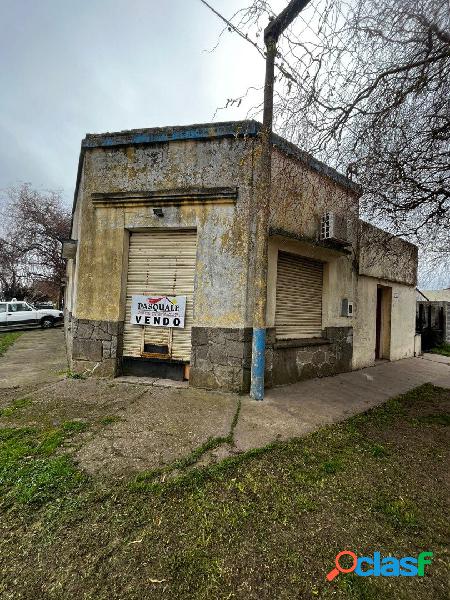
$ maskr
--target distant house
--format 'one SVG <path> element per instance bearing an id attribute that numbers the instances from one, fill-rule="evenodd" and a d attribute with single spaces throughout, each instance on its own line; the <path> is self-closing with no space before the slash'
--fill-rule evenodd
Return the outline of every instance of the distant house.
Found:
<path id="1" fill-rule="evenodd" d="M 73 370 L 96 367 L 94 373 L 113 376 L 128 373 L 188 379 L 192 386 L 245 392 L 249 388 L 253 318 L 255 217 L 258 211 L 257 180 L 262 126 L 254 120 L 87 135 L 82 142 L 73 212 L 72 241 L 67 244 L 66 331 L 69 356 Z M 266 382 L 268 387 L 373 365 L 377 359 L 395 360 L 414 355 L 417 247 L 358 220 L 360 188 L 339 173 L 277 136 L 273 136 L 272 191 L 268 232 Z M 135 295 L 176 296 L 186 297 L 184 327 L 159 327 L 132 323 L 132 300 Z"/>
<path id="2" fill-rule="evenodd" d="M 431 301 L 446 302 L 450 302 L 450 288 L 444 288 L 446 289 L 434 290 L 417 290 L 419 296 L 417 299 L 420 301 Z"/>
<path id="3" fill-rule="evenodd" d="M 435 346 L 445 342 L 450 344 L 450 288 L 446 288 L 439 290 L 421 290 L 417 289 L 416 324 L 416 331 L 422 335 L 422 349 L 428 350 Z"/>

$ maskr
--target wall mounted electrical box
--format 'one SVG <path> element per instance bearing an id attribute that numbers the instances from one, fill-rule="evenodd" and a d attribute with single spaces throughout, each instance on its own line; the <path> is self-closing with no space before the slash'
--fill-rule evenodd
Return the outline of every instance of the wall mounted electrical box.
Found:
<path id="1" fill-rule="evenodd" d="M 344 298 L 343 300 L 342 298 L 341 312 L 341 316 L 349 317 L 353 317 L 353 312 L 354 306 L 352 301 L 350 301 L 346 298 Z"/>

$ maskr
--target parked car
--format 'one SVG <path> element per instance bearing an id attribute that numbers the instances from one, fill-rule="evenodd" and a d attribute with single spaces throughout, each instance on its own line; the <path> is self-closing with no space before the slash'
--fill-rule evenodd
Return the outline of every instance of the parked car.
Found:
<path id="1" fill-rule="evenodd" d="M 63 314 L 61 311 L 52 309 L 37 309 L 26 302 L 14 300 L 7 302 L 0 302 L 0 328 L 18 328 L 31 325 L 39 325 L 43 328 L 48 328 L 52 327 L 57 323 L 62 322 L 63 318 Z"/>
<path id="2" fill-rule="evenodd" d="M 54 309 L 54 304 L 51 302 L 47 301 L 45 302 L 33 302 L 32 305 L 35 309 Z"/>

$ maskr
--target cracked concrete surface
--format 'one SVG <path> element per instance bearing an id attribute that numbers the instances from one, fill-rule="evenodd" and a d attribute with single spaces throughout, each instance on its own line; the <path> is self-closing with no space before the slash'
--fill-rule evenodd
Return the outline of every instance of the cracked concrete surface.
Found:
<path id="1" fill-rule="evenodd" d="M 236 410 L 238 399 L 235 395 L 214 393 L 201 390 L 154 387 L 141 389 L 135 398 L 119 411 L 121 420 L 101 430 L 91 437 L 87 433 L 85 442 L 77 453 L 76 458 L 82 467 L 91 472 L 111 472 L 118 473 L 151 469 L 166 465 L 188 454 L 212 437 L 224 437 L 228 435 L 231 423 Z"/>
<path id="2" fill-rule="evenodd" d="M 90 423 L 88 430 L 77 438 L 78 446 L 71 449 L 80 466 L 90 473 L 122 475 L 163 466 L 186 456 L 211 438 L 228 436 L 240 400 L 241 406 L 232 444 L 224 443 L 200 457 L 199 464 L 206 464 L 249 449 L 263 446 L 271 442 L 304 435 L 327 424 L 343 420 L 354 414 L 364 411 L 412 388 L 427 382 L 450 388 L 450 359 L 434 355 L 394 362 L 382 362 L 374 367 L 321 379 L 315 379 L 269 390 L 263 402 L 252 401 L 248 397 L 170 385 L 152 379 L 146 382 L 137 378 L 114 380 L 92 378 L 85 380 L 61 379 L 57 372 L 66 365 L 62 331 L 45 331 L 26 332 L 0 360 L 0 407 L 8 405 L 14 398 L 28 397 L 32 402 L 29 406 L 14 413 L 14 421 L 2 422 L 0 426 L 56 426 L 65 421 L 77 419 Z"/>
<path id="3" fill-rule="evenodd" d="M 27 385 L 38 386 L 63 378 L 61 372 L 68 368 L 64 342 L 64 332 L 62 328 L 41 330 L 37 329 L 23 332 L 14 344 L 0 360 L 0 389 L 26 386 Z"/>

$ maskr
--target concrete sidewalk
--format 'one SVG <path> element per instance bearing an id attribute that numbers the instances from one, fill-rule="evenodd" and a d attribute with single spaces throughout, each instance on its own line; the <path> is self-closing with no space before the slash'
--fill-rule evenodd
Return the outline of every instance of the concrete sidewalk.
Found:
<path id="1" fill-rule="evenodd" d="M 62 327 L 57 328 L 26 330 L 0 359 L 0 392 L 9 388 L 15 388 L 32 389 L 64 378 L 61 372 L 67 369 L 67 362 L 64 338 L 64 332 Z"/>
<path id="2" fill-rule="evenodd" d="M 428 360 L 434 362 L 438 362 L 449 365 L 450 367 L 450 357 L 442 355 L 430 353 L 425 353 L 421 358 L 425 360 Z"/>
<path id="3" fill-rule="evenodd" d="M 239 421 L 235 430 L 235 443 L 238 450 L 243 451 L 256 447 L 260 447 L 279 439 L 283 440 L 304 435 L 327 424 L 340 421 L 368 409 L 424 383 L 432 383 L 438 386 L 450 388 L 450 358 L 426 353 L 423 357 L 407 359 L 395 362 L 382 362 L 373 367 L 320 379 L 314 379 L 269 390 L 263 402 L 256 402 L 244 397 Z"/>

